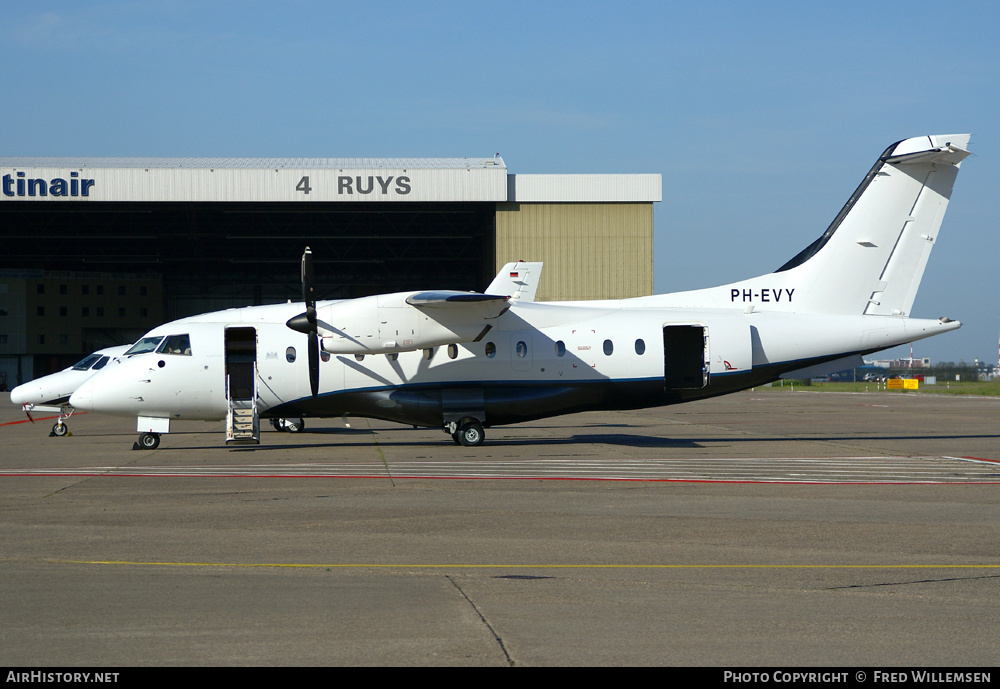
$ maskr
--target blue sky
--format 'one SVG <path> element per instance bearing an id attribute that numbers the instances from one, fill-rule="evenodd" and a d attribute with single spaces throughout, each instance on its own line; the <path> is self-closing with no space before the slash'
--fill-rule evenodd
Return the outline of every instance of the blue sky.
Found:
<path id="1" fill-rule="evenodd" d="M 50 2 L 0 4 L 0 151 L 3 155 L 385 157 L 501 156 L 514 173 L 662 173 L 664 201 L 655 207 L 655 291 L 674 291 L 720 284 L 773 270 L 821 234 L 882 150 L 896 140 L 925 134 L 973 132 L 972 156 L 964 162 L 947 216 L 914 306 L 914 316 L 958 318 L 961 331 L 915 344 L 915 354 L 942 360 L 996 359 L 1000 320 L 995 239 L 1000 212 L 992 196 L 1000 179 L 1000 51 L 995 40 L 1000 4 L 985 2 L 684 2 L 378 2 L 214 2 L 210 0 Z"/>

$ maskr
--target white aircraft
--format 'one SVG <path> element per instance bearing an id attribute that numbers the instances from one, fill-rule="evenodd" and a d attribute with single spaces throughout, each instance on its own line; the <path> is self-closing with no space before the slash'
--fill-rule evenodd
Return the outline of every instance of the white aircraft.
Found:
<path id="1" fill-rule="evenodd" d="M 138 417 L 139 448 L 155 448 L 172 419 L 227 420 L 227 441 L 259 441 L 259 418 L 271 418 L 277 429 L 298 430 L 304 417 L 363 416 L 446 430 L 458 444 L 480 445 L 486 427 L 587 410 L 629 409 L 678 403 L 729 393 L 786 377 L 802 377 L 861 365 L 861 355 L 957 329 L 961 323 L 948 319 L 911 319 L 909 315 L 926 262 L 936 239 L 961 161 L 968 155 L 969 134 L 909 138 L 886 149 L 824 234 L 775 272 L 720 287 L 615 301 L 536 303 L 533 297 L 541 264 L 508 263 L 484 294 L 446 291 L 405 292 L 338 301 L 314 302 L 311 251 L 302 256 L 303 303 L 233 309 L 181 319 L 153 329 L 129 351 L 130 358 L 83 383 L 69 400 L 75 408 Z"/>
<path id="2" fill-rule="evenodd" d="M 11 403 L 20 404 L 30 419 L 33 412 L 55 412 L 59 414 L 57 422 L 53 425 L 50 436 L 66 436 L 70 430 L 63 420 L 72 416 L 75 410 L 69 403 L 69 398 L 81 383 L 105 368 L 110 363 L 117 363 L 131 344 L 98 350 L 66 369 L 28 382 L 14 388 L 10 394 Z"/>

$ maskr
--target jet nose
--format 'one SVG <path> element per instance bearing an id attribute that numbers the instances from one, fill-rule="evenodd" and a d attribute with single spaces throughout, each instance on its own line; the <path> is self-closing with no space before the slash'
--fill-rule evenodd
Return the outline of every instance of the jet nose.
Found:
<path id="1" fill-rule="evenodd" d="M 36 398 L 38 395 L 38 386 L 30 383 L 26 383 L 12 389 L 10 395 L 10 399 L 12 403 L 20 405 L 31 402 L 37 402 Z"/>
<path id="2" fill-rule="evenodd" d="M 70 397 L 69 402 L 72 407 L 79 410 L 94 411 L 94 389 L 93 377 L 83 382 Z"/>

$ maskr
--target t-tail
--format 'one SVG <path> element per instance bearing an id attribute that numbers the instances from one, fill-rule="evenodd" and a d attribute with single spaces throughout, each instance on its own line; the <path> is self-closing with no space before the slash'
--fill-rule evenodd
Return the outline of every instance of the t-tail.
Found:
<path id="1" fill-rule="evenodd" d="M 816 312 L 855 314 L 908 316 L 946 210 L 961 161 L 970 154 L 967 150 L 970 135 L 964 134 L 912 138 L 893 144 L 882 154 L 827 230 L 819 239 L 779 269 L 801 284 L 798 306 Z"/>
<path id="2" fill-rule="evenodd" d="M 677 301 L 706 305 L 709 292 L 712 305 L 823 314 L 909 316 L 929 256 L 938 234 L 961 162 L 968 154 L 969 134 L 916 137 L 898 142 L 886 149 L 824 233 L 775 272 L 717 288 L 679 294 Z"/>

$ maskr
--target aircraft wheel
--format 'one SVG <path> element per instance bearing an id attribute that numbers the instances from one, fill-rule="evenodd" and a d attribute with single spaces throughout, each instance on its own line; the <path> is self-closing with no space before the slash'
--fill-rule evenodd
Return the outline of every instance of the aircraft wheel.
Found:
<path id="1" fill-rule="evenodd" d="M 275 431 L 280 432 L 284 432 L 285 430 L 281 419 L 275 418 L 271 418 L 270 422 Z"/>
<path id="2" fill-rule="evenodd" d="M 160 435 L 156 433 L 142 433 L 139 437 L 138 443 L 142 450 L 143 449 L 151 450 L 157 448 L 160 442 Z"/>
<path id="3" fill-rule="evenodd" d="M 58 437 L 62 437 L 68 435 L 68 426 L 65 424 L 57 424 L 59 423 L 53 425 L 52 430 L 52 435 Z"/>
<path id="4" fill-rule="evenodd" d="M 459 432 L 459 441 L 464 446 L 479 446 L 485 441 L 485 433 L 482 425 L 475 420 L 464 425 Z"/>
<path id="5" fill-rule="evenodd" d="M 461 433 L 457 431 L 455 433 L 451 434 L 451 437 L 456 445 L 458 445 L 462 444 L 460 439 Z"/>
<path id="6" fill-rule="evenodd" d="M 304 419 L 300 418 L 295 419 L 282 419 L 282 425 L 287 432 L 294 433 L 301 432 L 305 426 Z"/>

